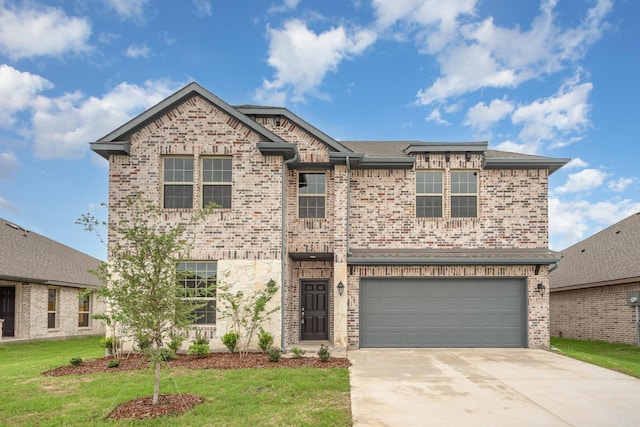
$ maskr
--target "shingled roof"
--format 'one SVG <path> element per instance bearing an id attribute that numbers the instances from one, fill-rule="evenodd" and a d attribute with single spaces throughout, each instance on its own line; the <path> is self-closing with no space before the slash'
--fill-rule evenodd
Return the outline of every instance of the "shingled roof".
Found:
<path id="1" fill-rule="evenodd" d="M 550 286 L 552 290 L 564 290 L 585 288 L 636 281 L 640 281 L 640 212 L 639 212 L 562 251 L 559 267 L 550 274 Z"/>
<path id="2" fill-rule="evenodd" d="M 52 285 L 68 286 L 86 288 L 96 288 L 99 284 L 97 277 L 88 270 L 94 270 L 100 265 L 101 261 L 88 255 L 21 227 L 0 217 L 0 279 Z"/>

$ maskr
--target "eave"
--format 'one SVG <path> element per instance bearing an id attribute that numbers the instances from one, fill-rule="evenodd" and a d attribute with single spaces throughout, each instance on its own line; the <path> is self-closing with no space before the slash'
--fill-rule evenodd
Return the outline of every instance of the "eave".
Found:
<path id="1" fill-rule="evenodd" d="M 544 169 L 549 170 L 549 176 L 553 173 L 569 162 L 572 159 L 566 158 L 504 158 L 485 158 L 484 169 Z"/>

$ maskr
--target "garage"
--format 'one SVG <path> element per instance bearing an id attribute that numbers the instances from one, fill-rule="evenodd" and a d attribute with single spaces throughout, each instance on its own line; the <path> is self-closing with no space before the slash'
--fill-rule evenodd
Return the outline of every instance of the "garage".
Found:
<path id="1" fill-rule="evenodd" d="M 517 278 L 362 278 L 360 285 L 360 329 L 360 348 L 425 348 L 440 347 L 444 348 L 501 347 L 525 347 L 527 342 L 526 313 L 526 280 Z"/>

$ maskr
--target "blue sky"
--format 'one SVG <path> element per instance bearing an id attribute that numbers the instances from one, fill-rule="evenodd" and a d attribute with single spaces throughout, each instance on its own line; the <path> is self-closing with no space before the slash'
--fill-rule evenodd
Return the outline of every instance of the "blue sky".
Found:
<path id="1" fill-rule="evenodd" d="M 640 210 L 640 184 L 638 164 L 640 124 L 640 2 L 633 0 L 550 0 L 518 2 L 510 0 L 346 0 L 339 1 L 259 0 L 236 2 L 217 0 L 98 0 L 0 1 L 0 217 L 104 260 L 107 252 L 97 240 L 74 223 L 86 211 L 104 219 L 108 187 L 106 162 L 90 151 L 88 145 L 189 82 L 196 81 L 231 104 L 283 105 L 337 140 L 489 141 L 490 148 L 574 159 L 550 178 L 550 243 L 553 250 L 562 249 Z"/>

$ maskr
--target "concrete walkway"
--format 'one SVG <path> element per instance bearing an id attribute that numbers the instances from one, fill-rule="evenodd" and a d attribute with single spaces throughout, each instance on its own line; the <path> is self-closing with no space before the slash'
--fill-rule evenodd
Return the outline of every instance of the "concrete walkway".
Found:
<path id="1" fill-rule="evenodd" d="M 517 349 L 375 349 L 349 351 L 352 411 L 355 426 L 564 426 L 640 426 L 640 380 L 543 350 Z"/>

